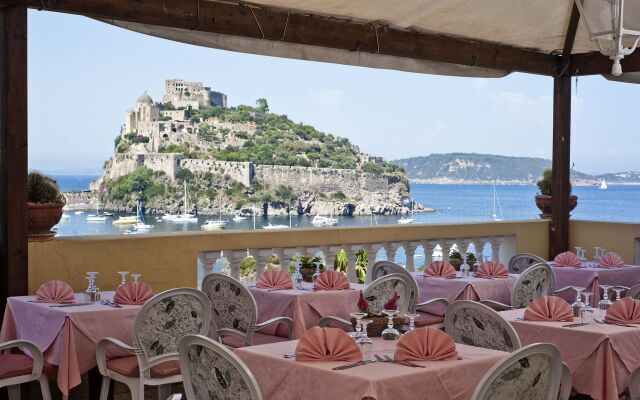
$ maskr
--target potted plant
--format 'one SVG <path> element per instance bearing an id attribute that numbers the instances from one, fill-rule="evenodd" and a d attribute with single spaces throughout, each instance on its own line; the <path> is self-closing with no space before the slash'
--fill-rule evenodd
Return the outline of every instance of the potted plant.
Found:
<path id="1" fill-rule="evenodd" d="M 293 257 L 293 262 L 298 261 L 301 263 L 300 272 L 303 276 L 304 282 L 312 282 L 312 277 L 316 270 L 316 262 L 320 262 L 320 271 L 321 273 L 325 271 L 324 263 L 320 257 L 316 256 L 312 257 L 302 256 Z M 289 269 L 291 275 L 295 270 L 294 263 L 292 263 Z"/>
<path id="2" fill-rule="evenodd" d="M 369 303 L 364 296 L 363 292 L 361 290 L 357 306 L 361 312 L 367 313 L 366 319 L 371 319 L 372 321 L 367 328 L 367 335 L 371 337 L 379 337 L 384 329 L 388 327 L 388 317 L 383 315 L 373 313 L 369 308 Z M 390 310 L 397 310 L 397 302 L 399 295 L 394 291 L 391 297 L 384 304 L 383 309 Z M 401 315 L 393 316 L 393 323 L 397 330 L 405 324 L 406 320 L 405 316 Z M 355 329 L 357 320 L 352 316 L 351 322 L 354 329 Z"/>
<path id="3" fill-rule="evenodd" d="M 552 190 L 553 186 L 552 179 L 552 169 L 548 168 L 543 171 L 543 176 L 537 183 L 540 192 L 535 197 L 536 206 L 538 207 L 541 212 L 540 217 L 543 219 L 551 218 L 552 212 Z M 570 195 L 569 200 L 569 211 L 572 211 L 577 205 L 578 196 Z"/>
<path id="4" fill-rule="evenodd" d="M 452 249 L 449 255 L 449 263 L 454 267 L 456 271 L 459 271 L 461 266 L 463 262 L 461 254 L 458 250 Z"/>
<path id="5" fill-rule="evenodd" d="M 63 213 L 62 209 L 66 202 L 64 196 L 60 194 L 57 182 L 50 177 L 36 172 L 31 172 L 28 176 L 28 234 L 29 240 L 36 241 L 48 240 L 55 235 L 50 229 L 59 222 Z"/>

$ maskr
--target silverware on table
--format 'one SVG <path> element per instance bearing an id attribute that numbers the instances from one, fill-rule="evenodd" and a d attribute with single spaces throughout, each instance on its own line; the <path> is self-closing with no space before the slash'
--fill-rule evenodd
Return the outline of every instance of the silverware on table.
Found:
<path id="1" fill-rule="evenodd" d="M 353 363 L 344 365 L 332 368 L 334 370 L 344 370 L 354 368 L 359 366 L 368 364 L 376 362 L 376 360 L 362 360 L 364 361 L 360 361 Z"/>
<path id="2" fill-rule="evenodd" d="M 99 302 L 103 305 L 114 308 L 123 308 L 120 305 L 110 300 L 102 300 Z"/>
<path id="3" fill-rule="evenodd" d="M 566 327 L 571 328 L 579 327 L 587 325 L 590 325 L 586 323 L 574 323 L 572 324 L 563 325 L 562 327 Z"/>
<path id="4" fill-rule="evenodd" d="M 628 327 L 636 328 L 639 326 L 623 323 L 607 322 L 603 320 L 594 319 L 595 322 L 601 324 L 613 325 L 617 326 Z"/>
<path id="5" fill-rule="evenodd" d="M 285 358 L 294 358 L 296 357 L 295 353 L 284 353 L 283 356 Z"/>
<path id="6" fill-rule="evenodd" d="M 53 308 L 54 307 L 69 307 L 80 306 L 91 305 L 94 303 L 75 303 L 71 304 L 62 304 L 50 305 L 49 307 Z"/>

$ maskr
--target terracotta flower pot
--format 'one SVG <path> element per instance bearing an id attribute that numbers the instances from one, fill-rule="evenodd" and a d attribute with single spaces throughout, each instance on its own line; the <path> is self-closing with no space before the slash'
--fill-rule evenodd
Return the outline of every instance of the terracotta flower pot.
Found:
<path id="1" fill-rule="evenodd" d="M 543 219 L 547 219 L 551 218 L 552 210 L 552 196 L 542 195 L 536 195 L 535 198 L 536 205 L 541 212 L 540 217 Z M 578 197 L 572 194 L 569 198 L 569 211 L 576 209 Z"/>
<path id="2" fill-rule="evenodd" d="M 28 237 L 30 241 L 42 241 L 51 239 L 56 234 L 50 230 L 54 226 L 60 221 L 63 213 L 62 209 L 65 204 L 52 203 L 42 204 L 28 203 Z"/>

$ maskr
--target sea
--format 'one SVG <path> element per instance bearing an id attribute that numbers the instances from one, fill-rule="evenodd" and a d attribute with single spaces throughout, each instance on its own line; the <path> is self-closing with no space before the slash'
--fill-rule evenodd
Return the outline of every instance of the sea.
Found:
<path id="1" fill-rule="evenodd" d="M 429 213 L 416 213 L 413 217 L 415 223 L 479 222 L 497 219 L 510 220 L 537 219 L 539 212 L 534 203 L 534 197 L 537 191 L 535 186 L 452 185 L 412 184 L 410 188 L 411 196 L 417 202 L 436 211 Z M 608 189 L 602 191 L 597 187 L 578 186 L 573 188 L 573 193 L 579 197 L 578 206 L 572 213 L 572 218 L 600 221 L 640 223 L 640 186 L 623 186 L 609 185 Z M 66 210 L 67 218 L 62 220 L 57 227 L 58 236 L 121 234 L 129 227 L 120 225 L 113 225 L 109 219 L 104 222 L 86 222 L 86 212 L 78 215 L 72 210 Z M 231 220 L 225 230 L 244 230 L 259 229 L 268 224 L 281 224 L 296 227 L 312 227 L 310 216 L 278 217 L 258 217 L 254 220 L 250 218 L 237 222 L 232 221 L 232 216 L 222 216 Z M 203 224 L 210 216 L 200 216 L 197 223 L 178 223 L 162 221 L 159 216 L 147 215 L 146 222 L 154 226 L 152 232 L 200 231 Z M 400 216 L 363 216 L 359 217 L 338 217 L 340 227 L 396 224 Z M 54 175 L 62 191 L 88 190 L 90 182 L 98 178 L 98 175 Z"/>

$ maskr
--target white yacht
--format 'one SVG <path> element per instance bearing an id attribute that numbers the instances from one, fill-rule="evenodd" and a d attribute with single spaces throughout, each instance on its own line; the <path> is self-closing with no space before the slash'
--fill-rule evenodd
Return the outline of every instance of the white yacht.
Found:
<path id="1" fill-rule="evenodd" d="M 197 223 L 198 221 L 197 214 L 186 212 L 189 208 L 187 188 L 186 181 L 184 183 L 184 212 L 180 214 L 168 214 L 163 217 L 163 221 L 166 221 L 178 223 Z"/>
<path id="2" fill-rule="evenodd" d="M 334 226 L 338 225 L 338 220 L 337 218 L 329 217 L 318 215 L 316 215 L 312 220 L 312 225 L 319 227 Z"/>
<path id="3" fill-rule="evenodd" d="M 201 224 L 201 228 L 205 230 L 214 230 L 221 229 L 225 227 L 229 224 L 229 220 L 223 220 L 222 217 L 222 197 L 220 200 L 219 214 L 219 218 L 217 219 L 210 219 L 206 221 L 202 226 Z"/>
<path id="4" fill-rule="evenodd" d="M 398 224 L 411 224 L 414 222 L 413 213 L 413 198 L 411 198 L 411 204 L 410 217 L 400 216 L 402 217 L 398 220 Z"/>
<path id="5" fill-rule="evenodd" d="M 233 217 L 233 221 L 235 222 L 239 222 L 247 219 L 248 218 L 240 215 L 237 215 Z"/>
<path id="6" fill-rule="evenodd" d="M 117 225 L 127 225 L 136 224 L 138 221 L 137 216 L 120 216 L 120 217 L 112 222 L 112 224 Z"/>
<path id="7" fill-rule="evenodd" d="M 269 230 L 280 229 L 285 229 L 289 228 L 289 226 L 281 224 L 273 224 L 269 223 L 269 224 L 263 226 L 263 229 Z"/>
<path id="8" fill-rule="evenodd" d="M 91 214 L 86 217 L 86 221 L 91 222 L 105 222 L 107 217 L 102 214 Z"/>
<path id="9" fill-rule="evenodd" d="M 600 183 L 599 189 L 604 190 L 605 190 L 609 187 L 608 186 L 604 178 L 602 178 L 601 185 Z"/>
<path id="10" fill-rule="evenodd" d="M 139 200 L 137 204 L 136 219 L 136 223 L 130 228 L 123 233 L 128 234 L 133 234 L 148 233 L 153 229 L 153 225 L 146 224 L 145 222 L 143 213 L 141 211 L 141 206 Z"/>

